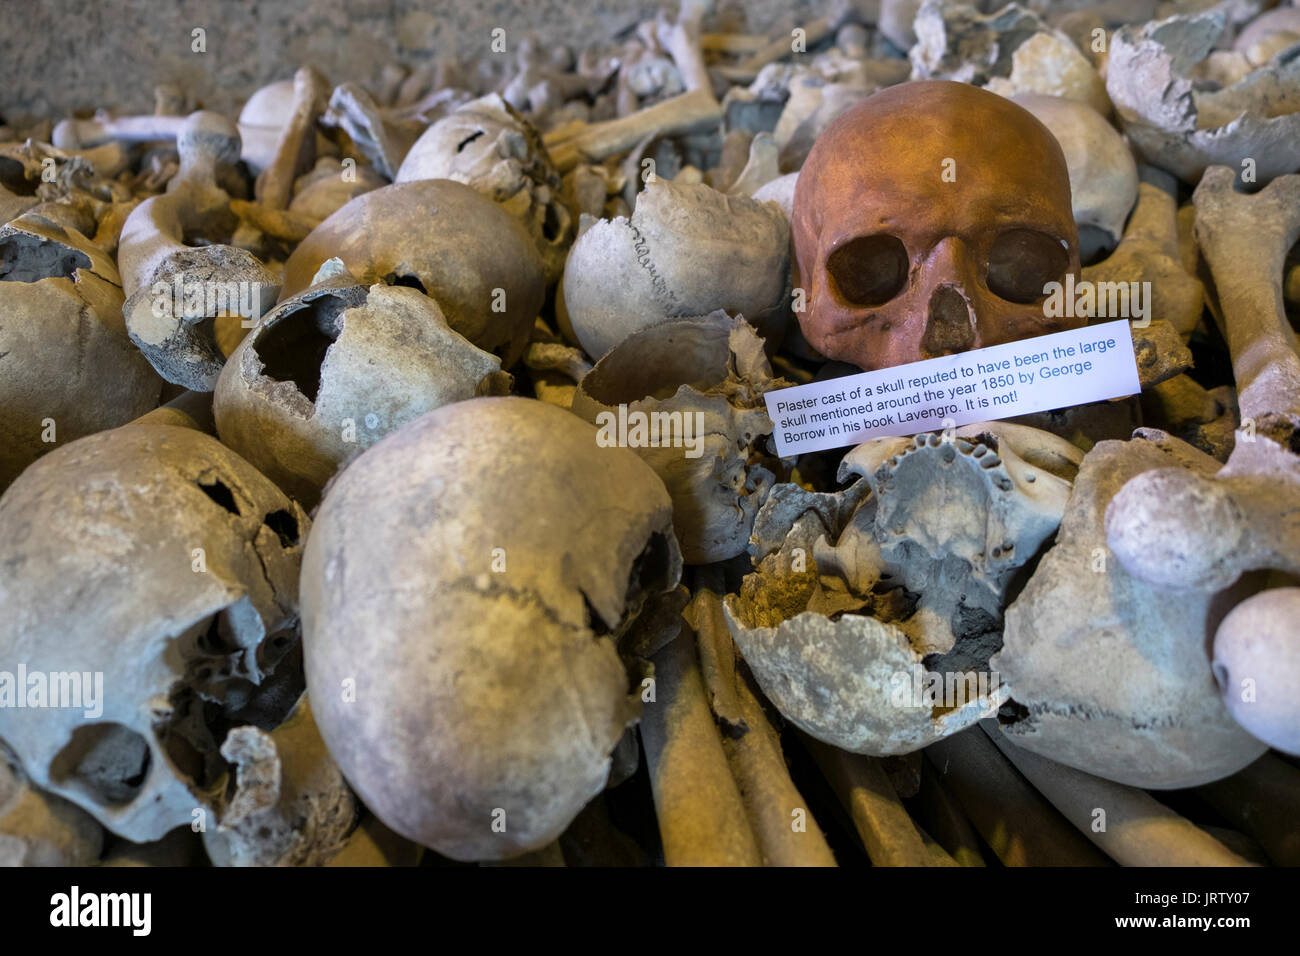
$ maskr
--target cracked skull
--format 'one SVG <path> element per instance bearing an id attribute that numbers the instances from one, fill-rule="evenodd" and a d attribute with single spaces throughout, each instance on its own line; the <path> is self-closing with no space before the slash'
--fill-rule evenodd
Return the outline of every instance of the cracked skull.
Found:
<path id="1" fill-rule="evenodd" d="M 151 841 L 195 819 L 195 809 L 220 807 L 229 773 L 218 750 L 228 729 L 245 723 L 272 729 L 293 705 L 302 689 L 301 669 L 295 665 L 299 542 L 310 524 L 302 510 L 246 462 L 205 433 L 171 425 L 131 424 L 74 441 L 39 459 L 0 497 L 0 672 L 0 736 L 13 748 L 34 783 L 79 805 L 112 831 L 135 842 Z"/>
<path id="2" fill-rule="evenodd" d="M 276 307 L 237 347 L 222 372 L 214 397 L 214 414 L 220 439 L 307 507 L 314 507 L 326 482 L 350 458 L 393 429 L 442 404 L 508 388 L 510 377 L 500 372 L 500 359 L 477 348 L 450 328 L 437 302 L 414 289 L 376 284 L 366 288 L 343 271 L 327 277 Z"/>
<path id="3" fill-rule="evenodd" d="M 562 181 L 536 129 L 496 93 L 469 102 L 431 125 L 413 146 L 404 159 L 395 179 L 397 183 L 423 179 L 448 179 L 462 182 L 492 199 L 523 222 L 538 247 L 549 284 L 559 278 L 573 234 L 571 216 L 559 198 Z"/>
<path id="4" fill-rule="evenodd" d="M 988 659 L 1000 644 L 1005 597 L 1019 571 L 1054 532 L 1067 500 L 1080 453 L 1064 440 L 1032 428 L 1006 423 L 982 423 L 956 431 L 948 441 L 936 434 L 873 439 L 848 452 L 839 468 L 840 480 L 856 475 L 864 479 L 835 494 L 812 493 L 795 484 L 777 485 L 756 518 L 751 545 L 756 570 L 724 604 L 731 635 L 762 688 L 782 714 L 811 736 L 845 750 L 879 756 L 909 753 L 967 727 L 1002 704 L 1009 693 L 989 674 Z M 914 673 L 919 686 L 923 670 L 969 680 L 958 699 L 929 700 L 919 692 L 900 693 Z"/>
<path id="5" fill-rule="evenodd" d="M 776 476 L 765 465 L 780 467 L 760 452 L 761 442 L 773 429 L 763 403 L 763 392 L 785 383 L 773 377 L 763 350 L 763 341 L 742 317 L 732 318 L 720 311 L 704 317 L 670 321 L 638 331 L 607 353 L 578 386 L 571 411 L 612 433 L 620 414 L 633 425 L 628 442 L 663 480 L 674 502 L 675 528 L 686 564 L 703 564 L 732 558 L 744 550 L 756 512 Z M 637 438 L 637 425 L 644 425 L 651 434 Z"/>
<path id="6" fill-rule="evenodd" d="M 1085 320 L 1044 317 L 1045 284 L 1079 271 L 1079 256 L 1066 161 L 1054 136 L 1029 112 L 1002 97 L 965 84 L 933 81 L 901 84 L 881 91 L 839 118 L 818 139 L 797 180 L 792 225 L 799 281 L 806 294 L 806 309 L 797 313 L 806 340 L 825 356 L 873 370 L 1078 327 Z"/>
<path id="7" fill-rule="evenodd" d="M 486 396 L 441 407 L 387 436 L 352 462 L 329 486 L 307 547 L 302 574 L 304 650 L 315 715 L 325 742 L 367 807 L 397 833 L 459 860 L 503 859 L 536 849 L 557 838 L 583 807 L 605 787 L 615 748 L 640 707 L 616 643 L 637 619 L 645 602 L 676 587 L 681 569 L 668 492 L 649 466 L 628 449 L 599 447 L 595 428 L 564 409 L 531 399 Z"/>

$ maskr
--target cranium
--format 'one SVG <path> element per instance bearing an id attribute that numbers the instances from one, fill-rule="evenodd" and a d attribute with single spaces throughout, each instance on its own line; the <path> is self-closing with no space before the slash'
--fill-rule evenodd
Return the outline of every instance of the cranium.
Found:
<path id="1" fill-rule="evenodd" d="M 367 289 L 331 259 L 312 287 L 280 304 L 237 346 L 220 377 L 214 397 L 214 414 L 220 439 L 307 507 L 316 505 L 321 488 L 343 463 L 393 429 L 442 404 L 507 389 L 511 377 L 500 373 L 500 359 L 479 349 L 451 329 L 436 301 L 413 289 L 376 283 Z"/>
<path id="2" fill-rule="evenodd" d="M 612 638 L 622 635 L 647 600 L 676 586 L 681 570 L 668 493 L 648 465 L 627 449 L 598 447 L 596 429 L 565 410 L 532 399 L 493 396 L 444 405 L 392 433 L 357 458 L 328 488 L 303 566 L 304 646 L 316 720 L 330 751 L 367 806 L 397 833 L 461 860 L 508 858 L 550 844 L 607 783 L 613 751 L 640 707 Z"/>
<path id="3" fill-rule="evenodd" d="M 32 212 L 0 227 L 0 356 L 6 357 L 0 367 L 0 491 L 28 465 L 55 446 L 52 439 L 70 440 L 130 421 L 156 405 L 162 384 L 151 366 L 128 339 L 121 309 L 123 300 L 118 272 L 103 251 L 79 232 L 54 225 Z"/>
<path id="4" fill-rule="evenodd" d="M 27 680 L 9 684 L 9 694 L 25 694 L 26 706 L 0 695 L 0 735 L 18 755 L 33 783 L 76 803 L 117 834 L 137 842 L 156 840 L 175 827 L 194 822 L 196 809 L 212 812 L 221 804 L 228 775 L 217 749 L 226 730 L 241 723 L 273 728 L 302 691 L 301 671 L 287 655 L 294 649 L 300 544 L 310 524 L 304 512 L 246 462 L 208 435 L 187 427 L 134 423 L 59 447 L 29 467 L 0 499 L 0 668 Z M 43 683 L 45 707 L 33 704 Z"/>
<path id="5" fill-rule="evenodd" d="M 565 256 L 574 235 L 569 211 L 560 200 L 561 180 L 535 128 L 496 93 L 466 104 L 431 125 L 408 152 L 394 180 L 398 183 L 422 179 L 450 179 L 464 183 L 494 200 L 525 224 L 543 259 L 548 283 L 557 280 L 563 271 Z"/>
<path id="6" fill-rule="evenodd" d="M 309 287 L 326 259 L 338 257 L 351 274 L 367 285 L 377 282 L 416 287 L 436 300 L 452 328 L 478 347 L 501 355 L 503 368 L 513 366 L 522 355 L 545 297 L 543 262 L 526 228 L 504 209 L 466 185 L 449 180 L 421 180 L 390 185 L 356 197 L 327 218 L 301 242 L 286 262 L 280 303 Z"/>
<path id="7" fill-rule="evenodd" d="M 797 180 L 792 226 L 798 270 L 808 307 L 797 314 L 805 337 L 821 354 L 872 370 L 1078 327 L 1084 320 L 1043 316 L 1044 285 L 1079 269 L 1077 232 L 1071 209 L 1068 169 L 1061 148 L 1048 129 L 1024 109 L 996 95 L 963 84 L 935 81 L 903 84 L 883 90 L 839 118 L 819 138 Z"/>

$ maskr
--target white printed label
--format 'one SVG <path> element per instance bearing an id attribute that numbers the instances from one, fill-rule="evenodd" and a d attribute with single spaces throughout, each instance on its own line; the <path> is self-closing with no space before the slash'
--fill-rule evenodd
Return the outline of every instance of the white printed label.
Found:
<path id="1" fill-rule="evenodd" d="M 863 443 L 874 437 L 902 436 L 1138 394 L 1140 386 L 1128 320 L 1118 320 L 1082 328 L 766 393 L 765 399 L 780 457 Z"/>

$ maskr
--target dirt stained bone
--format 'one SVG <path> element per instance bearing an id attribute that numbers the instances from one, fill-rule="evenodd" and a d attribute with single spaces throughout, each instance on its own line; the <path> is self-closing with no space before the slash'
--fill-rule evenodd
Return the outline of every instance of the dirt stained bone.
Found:
<path id="1" fill-rule="evenodd" d="M 987 659 L 1000 643 L 1001 611 L 1011 579 L 1057 529 L 1081 454 L 1061 438 L 1021 425 L 994 422 L 968 426 L 947 439 L 935 434 L 873 439 L 850 451 L 839 468 L 841 481 L 858 474 L 861 480 L 840 492 L 816 495 L 796 485 L 777 485 L 757 516 L 751 548 L 756 570 L 724 605 L 733 639 L 763 690 L 785 717 L 815 738 L 845 750 L 881 756 L 913 752 L 966 727 L 1006 699 L 1007 689 L 999 684 L 936 708 L 923 698 L 899 699 L 899 681 L 924 669 L 955 674 L 987 670 Z"/>
<path id="2" fill-rule="evenodd" d="M 651 599 L 676 587 L 682 569 L 668 492 L 649 466 L 629 449 L 598 447 L 595 427 L 551 404 L 517 397 L 482 397 L 443 406 L 385 437 L 350 464 L 328 488 L 305 557 L 302 579 L 305 665 L 311 687 L 338 687 L 346 677 L 356 681 L 354 702 L 332 693 L 313 699 L 314 712 L 327 746 L 367 807 L 397 833 L 459 860 L 505 859 L 547 846 L 607 783 L 614 749 L 641 707 L 615 643 Z M 507 815 L 504 832 L 490 826 L 496 807 Z"/>
<path id="3" fill-rule="evenodd" d="M 300 508 L 251 466 L 212 437 L 192 428 L 137 422 L 70 442 L 36 461 L 0 498 L 0 607 L 0 661 L 24 661 L 28 673 L 102 673 L 102 713 L 95 719 L 76 707 L 0 707 L 0 736 L 12 747 L 34 784 L 74 802 L 120 836 L 140 843 L 194 821 L 194 809 L 217 810 L 224 790 L 227 765 L 216 756 L 221 734 L 228 725 L 271 722 L 282 677 L 291 676 L 300 553 L 311 522 Z"/>

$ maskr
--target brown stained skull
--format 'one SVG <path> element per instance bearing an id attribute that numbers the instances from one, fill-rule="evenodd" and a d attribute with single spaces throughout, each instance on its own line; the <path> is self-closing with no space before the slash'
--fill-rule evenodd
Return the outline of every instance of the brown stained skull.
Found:
<path id="1" fill-rule="evenodd" d="M 929 81 L 900 84 L 880 91 L 839 118 L 819 137 L 802 169 L 795 192 L 792 226 L 797 264 L 796 284 L 806 289 L 807 307 L 797 315 L 806 340 L 823 355 L 873 370 L 1079 327 L 1085 320 L 1044 317 L 1045 284 L 1079 271 L 1078 238 L 1072 214 L 1067 164 L 1056 139 L 1032 114 L 1001 96 L 959 82 Z"/>

